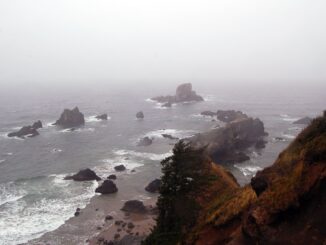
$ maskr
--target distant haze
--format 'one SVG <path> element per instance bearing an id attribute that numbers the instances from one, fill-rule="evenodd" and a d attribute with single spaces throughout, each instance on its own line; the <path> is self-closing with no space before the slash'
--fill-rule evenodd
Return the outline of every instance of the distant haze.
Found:
<path id="1" fill-rule="evenodd" d="M 29 86 L 59 84 L 66 85 L 104 83 L 121 84 L 136 84 L 191 82 L 197 83 L 244 84 L 326 84 L 326 0 L 274 0 L 270 1 L 256 0 L 199 0 L 195 1 L 187 0 L 42 0 L 0 0 L 0 83 L 1 87 L 22 84 Z"/>

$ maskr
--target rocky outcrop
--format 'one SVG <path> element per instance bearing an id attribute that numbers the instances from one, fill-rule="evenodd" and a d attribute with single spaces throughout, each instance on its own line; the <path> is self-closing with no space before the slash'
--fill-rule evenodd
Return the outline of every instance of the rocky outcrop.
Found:
<path id="1" fill-rule="evenodd" d="M 96 188 L 95 192 L 97 193 L 106 194 L 110 194 L 115 193 L 119 190 L 118 189 L 115 184 L 112 180 L 106 180 L 97 188 Z"/>
<path id="2" fill-rule="evenodd" d="M 186 84 L 182 84 L 177 87 L 176 92 L 175 99 L 177 103 L 181 102 L 196 101 L 203 101 L 203 99 L 201 96 L 197 95 L 195 91 L 192 90 L 192 84 L 190 83 L 184 83 Z"/>
<path id="3" fill-rule="evenodd" d="M 313 118 L 307 117 L 303 117 L 305 118 L 302 118 L 293 122 L 293 124 L 300 124 L 307 125 L 311 123 L 312 119 Z"/>
<path id="4" fill-rule="evenodd" d="M 108 120 L 108 115 L 106 114 L 100 114 L 102 115 L 97 115 L 95 118 L 99 120 Z"/>
<path id="5" fill-rule="evenodd" d="M 147 212 L 147 210 L 145 206 L 142 201 L 136 200 L 130 200 L 126 202 L 125 202 L 121 210 L 130 213 L 138 213 L 142 214 Z"/>
<path id="6" fill-rule="evenodd" d="M 201 115 L 204 116 L 208 116 L 213 117 L 217 116 L 217 113 L 216 112 L 208 111 L 205 111 L 201 112 Z"/>
<path id="7" fill-rule="evenodd" d="M 32 128 L 36 129 L 43 128 L 42 122 L 39 120 L 35 122 L 34 122 L 32 126 Z"/>
<path id="8" fill-rule="evenodd" d="M 216 114 L 217 115 L 217 119 L 223 122 L 228 123 L 234 121 L 248 118 L 248 116 L 242 112 L 241 111 L 229 110 L 218 110 Z"/>
<path id="9" fill-rule="evenodd" d="M 139 119 L 143 119 L 144 117 L 144 113 L 141 111 L 140 111 L 136 113 L 136 118 Z"/>
<path id="10" fill-rule="evenodd" d="M 194 244 L 198 245 L 209 244 L 231 245 L 254 244 L 296 244 L 300 245 L 311 244 L 323 244 L 325 240 L 326 194 L 326 113 L 324 116 L 313 120 L 311 124 L 299 134 L 297 138 L 279 155 L 274 164 L 257 173 L 250 184 L 240 187 L 236 182 L 233 176 L 220 166 L 211 163 L 209 158 L 205 158 L 205 149 L 195 149 L 184 142 L 179 142 L 174 149 L 174 155 L 163 161 L 161 195 L 158 200 L 159 214 L 156 227 L 143 244 L 166 244 L 165 241 L 174 241 L 168 244 Z"/>
<path id="11" fill-rule="evenodd" d="M 159 190 L 161 185 L 161 181 L 160 179 L 156 179 L 152 181 L 145 187 L 145 190 L 151 193 L 155 193 L 160 191 Z"/>
<path id="12" fill-rule="evenodd" d="M 146 136 L 147 137 L 142 138 L 137 142 L 137 146 L 148 146 L 152 144 L 153 142 L 154 141 L 150 138 Z"/>
<path id="13" fill-rule="evenodd" d="M 167 102 L 163 104 L 162 107 L 167 108 L 171 108 L 172 106 L 172 102 Z"/>
<path id="14" fill-rule="evenodd" d="M 71 176 L 67 176 L 63 179 L 67 180 L 82 181 L 91 181 L 95 180 L 98 181 L 102 179 L 98 176 L 97 176 L 95 172 L 88 168 L 85 169 L 81 170 L 76 174 Z"/>
<path id="15" fill-rule="evenodd" d="M 195 91 L 192 90 L 192 84 L 190 83 L 186 83 L 178 86 L 176 90 L 176 94 L 173 96 L 160 96 L 152 98 L 151 100 L 153 100 L 163 104 L 164 107 L 171 107 L 172 104 L 177 103 L 187 102 L 196 101 L 203 101 L 203 99 L 201 96 L 197 95 Z"/>
<path id="16" fill-rule="evenodd" d="M 36 128 L 35 128 L 32 126 L 26 126 L 22 127 L 19 131 L 9 133 L 7 136 L 10 137 L 14 137 L 25 138 L 25 136 L 30 137 L 34 137 L 38 135 L 39 135 L 39 133 Z"/>
<path id="17" fill-rule="evenodd" d="M 174 140 L 178 140 L 179 138 L 173 136 L 168 134 L 162 134 L 162 138 L 163 137 L 167 139 Z"/>
<path id="18" fill-rule="evenodd" d="M 225 127 L 214 129 L 208 132 L 204 133 L 198 134 L 188 139 L 193 147 L 198 148 L 205 147 L 208 155 L 217 163 L 223 164 L 241 162 L 248 160 L 250 159 L 246 154 L 246 148 L 253 146 L 257 146 L 262 147 L 261 141 L 264 141 L 264 137 L 266 134 L 264 130 L 264 126 L 263 122 L 257 119 L 246 117 L 247 118 L 240 119 L 227 124 Z"/>
<path id="19" fill-rule="evenodd" d="M 112 174 L 108 176 L 107 179 L 116 180 L 117 178 L 117 176 L 113 174 Z"/>
<path id="20" fill-rule="evenodd" d="M 65 109 L 58 120 L 53 124 L 59 126 L 66 128 L 80 126 L 85 124 L 85 122 L 84 115 L 79 111 L 78 107 L 75 107 L 73 110 Z"/>
<path id="21" fill-rule="evenodd" d="M 118 165 L 114 167 L 115 170 L 119 172 L 127 170 L 126 169 L 126 167 L 125 166 L 121 164 L 122 165 Z"/>

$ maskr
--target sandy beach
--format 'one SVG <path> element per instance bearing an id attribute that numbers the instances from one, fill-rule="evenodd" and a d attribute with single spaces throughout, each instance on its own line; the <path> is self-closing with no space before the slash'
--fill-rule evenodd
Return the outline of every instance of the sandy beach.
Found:
<path id="1" fill-rule="evenodd" d="M 148 175 L 140 179 L 138 175 L 142 174 L 139 167 L 135 172 L 129 174 L 121 173 L 117 173 L 117 179 L 115 182 L 119 189 L 117 193 L 105 195 L 96 194 L 85 208 L 81 209 L 79 215 L 73 217 L 68 220 L 56 230 L 47 233 L 37 239 L 28 242 L 28 244 L 44 244 L 48 245 L 67 244 L 105 244 L 104 241 L 118 241 L 128 235 L 133 235 L 136 237 L 143 237 L 147 235 L 155 223 L 155 214 L 151 210 L 155 207 L 158 194 L 147 193 L 144 188 L 150 181 L 153 175 Z M 121 210 L 124 204 L 127 200 L 139 200 L 143 202 L 149 212 L 145 214 L 137 214 L 127 213 Z M 143 195 L 134 195 L 132 189 L 143 190 Z M 120 221 L 120 225 L 115 225 L 116 221 Z M 128 223 L 132 224 L 132 228 L 128 228 Z M 113 216 L 109 221 L 106 216 Z M 138 238 L 137 241 L 142 240 Z M 130 183 L 134 183 L 132 186 Z"/>

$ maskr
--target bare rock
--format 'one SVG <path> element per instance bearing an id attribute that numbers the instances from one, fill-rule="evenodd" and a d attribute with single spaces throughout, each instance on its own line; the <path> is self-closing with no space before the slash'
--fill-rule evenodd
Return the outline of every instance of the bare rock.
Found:
<path id="1" fill-rule="evenodd" d="M 161 181 L 160 179 L 156 179 L 154 180 L 148 184 L 145 188 L 145 190 L 151 193 L 153 193 L 158 192 L 161 186 Z"/>
<path id="2" fill-rule="evenodd" d="M 208 116 L 213 117 L 217 115 L 217 113 L 216 112 L 208 111 L 205 111 L 201 112 L 201 115 L 204 116 Z"/>
<path id="3" fill-rule="evenodd" d="M 107 179 L 116 180 L 117 178 L 117 176 L 113 174 L 112 174 L 108 176 Z"/>
<path id="4" fill-rule="evenodd" d="M 102 184 L 102 185 L 97 188 L 96 188 L 95 192 L 97 193 L 106 194 L 110 194 L 115 193 L 119 190 L 118 189 L 113 181 L 109 180 L 105 180 Z"/>
<path id="5" fill-rule="evenodd" d="M 130 200 L 126 202 L 125 203 L 121 210 L 126 211 L 124 212 L 135 213 L 146 213 L 147 211 L 146 207 L 144 206 L 143 202 L 142 202 L 138 200 Z"/>
<path id="6" fill-rule="evenodd" d="M 79 111 L 78 107 L 75 107 L 73 110 L 65 109 L 58 120 L 56 122 L 54 125 L 57 125 L 65 128 L 74 127 L 80 126 L 85 124 L 85 122 L 84 115 Z"/>
<path id="7" fill-rule="evenodd" d="M 179 138 L 173 136 L 168 134 L 162 134 L 163 137 L 167 139 L 174 140 L 178 140 Z"/>
<path id="8" fill-rule="evenodd" d="M 125 166 L 121 164 L 122 165 L 118 165 L 114 167 L 115 170 L 120 172 L 121 171 L 125 171 L 126 169 L 126 167 Z"/>
<path id="9" fill-rule="evenodd" d="M 86 169 L 81 170 L 76 174 L 71 176 L 67 176 L 63 179 L 67 180 L 82 181 L 91 181 L 96 180 L 98 181 L 102 179 L 98 176 L 97 176 L 95 172 L 88 168 Z"/>
<path id="10" fill-rule="evenodd" d="M 143 119 L 144 117 L 144 113 L 141 111 L 140 111 L 136 113 L 136 118 L 139 119 Z"/>
<path id="11" fill-rule="evenodd" d="M 24 138 L 25 136 L 30 137 L 34 137 L 38 135 L 39 135 L 39 133 L 36 129 L 31 126 L 26 126 L 22 127 L 19 131 L 13 132 L 8 134 L 8 137 L 15 137 Z"/>
<path id="12" fill-rule="evenodd" d="M 152 144 L 153 142 L 154 141 L 150 138 L 146 136 L 146 137 L 143 138 L 138 141 L 137 146 L 148 146 Z"/>
<path id="13" fill-rule="evenodd" d="M 42 122 L 39 120 L 35 122 L 34 122 L 32 126 L 32 128 L 36 129 L 43 128 Z"/>
<path id="14" fill-rule="evenodd" d="M 216 114 L 217 115 L 217 119 L 223 122 L 228 123 L 234 121 L 248 118 L 248 116 L 242 112 L 241 111 L 229 110 L 218 110 Z"/>
<path id="15" fill-rule="evenodd" d="M 97 114 L 96 119 L 101 120 L 108 120 L 108 115 L 106 114 L 100 114 L 102 115 L 98 115 Z"/>
<path id="16" fill-rule="evenodd" d="M 293 122 L 293 124 L 298 124 L 307 125 L 311 123 L 312 122 L 312 118 L 308 117 L 303 117 L 305 118 L 302 118 L 298 120 Z"/>

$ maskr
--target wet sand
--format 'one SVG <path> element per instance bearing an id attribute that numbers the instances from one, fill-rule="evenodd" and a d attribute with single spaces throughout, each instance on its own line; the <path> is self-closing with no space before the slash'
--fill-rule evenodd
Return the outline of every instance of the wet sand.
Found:
<path id="1" fill-rule="evenodd" d="M 158 166 L 152 166 L 150 171 L 142 172 L 142 167 L 136 169 L 136 172 L 128 174 L 124 173 L 117 173 L 117 179 L 115 182 L 119 190 L 117 193 L 106 195 L 96 195 L 92 198 L 87 206 L 81 210 L 79 215 L 69 219 L 57 229 L 51 232 L 45 234 L 39 238 L 28 242 L 28 244 L 47 245 L 70 244 L 68 245 L 83 244 L 99 244 L 99 238 L 103 238 L 108 241 L 113 240 L 116 234 L 120 234 L 120 238 L 132 233 L 139 236 L 146 236 L 155 223 L 155 216 L 151 213 L 139 215 L 135 214 L 127 214 L 120 210 L 126 201 L 131 200 L 138 200 L 143 201 L 144 205 L 149 208 L 155 206 L 158 194 L 152 194 L 145 191 L 144 188 L 147 184 L 159 175 Z M 121 220 L 126 223 L 132 222 L 136 226 L 132 229 L 127 229 L 127 225 L 123 228 L 114 224 L 116 220 Z M 114 220 L 105 220 L 108 215 L 112 216 Z"/>

